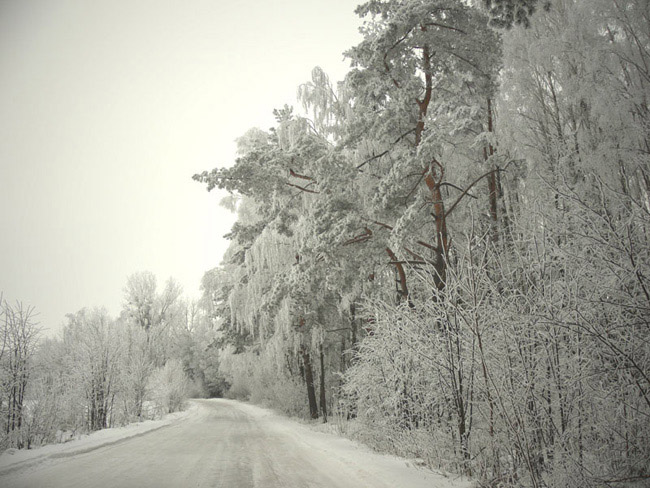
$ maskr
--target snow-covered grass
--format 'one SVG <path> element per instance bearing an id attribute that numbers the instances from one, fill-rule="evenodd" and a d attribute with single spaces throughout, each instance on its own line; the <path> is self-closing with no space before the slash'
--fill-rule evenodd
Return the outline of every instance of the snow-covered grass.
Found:
<path id="1" fill-rule="evenodd" d="M 123 427 L 113 428 L 96 431 L 73 440 L 60 444 L 52 444 L 27 450 L 8 449 L 0 455 L 0 474 L 4 473 L 49 459 L 67 457 L 87 452 L 153 431 L 194 415 L 200 407 L 194 403 L 190 403 L 186 410 L 169 414 L 158 420 L 148 420 L 127 425 Z"/>

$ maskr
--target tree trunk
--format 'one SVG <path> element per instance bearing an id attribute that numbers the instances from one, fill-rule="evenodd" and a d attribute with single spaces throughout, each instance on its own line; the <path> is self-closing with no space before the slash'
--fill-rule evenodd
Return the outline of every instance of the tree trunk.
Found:
<path id="1" fill-rule="evenodd" d="M 351 349 L 353 356 L 356 352 L 358 344 L 357 333 L 356 310 L 356 306 L 353 302 L 350 306 L 350 310 L 351 332 Z"/>
<path id="2" fill-rule="evenodd" d="M 433 216 L 435 220 L 436 234 L 436 241 L 437 243 L 435 251 L 436 257 L 435 269 L 436 273 L 435 279 L 436 289 L 441 290 L 445 287 L 446 277 L 447 256 L 449 247 L 449 240 L 446 222 L 446 213 L 440 186 L 442 179 L 442 173 L 438 178 L 437 175 L 436 164 L 440 169 L 441 174 L 442 172 L 442 166 L 435 159 L 427 170 L 425 182 L 430 192 L 430 195 L 433 202 Z"/>
<path id="3" fill-rule="evenodd" d="M 399 285 L 397 292 L 397 302 L 398 304 L 408 299 L 409 294 L 407 285 L 406 280 L 406 274 L 403 265 L 399 262 L 397 257 L 391 249 L 387 246 L 386 251 L 390 258 L 394 263 L 398 278 L 397 282 Z"/>
<path id="4" fill-rule="evenodd" d="M 319 351 L 320 361 L 320 383 L 319 387 L 320 391 L 320 409 L 324 424 L 327 422 L 327 411 L 326 400 L 325 379 L 324 356 L 323 347 L 321 342 Z"/>
<path id="5" fill-rule="evenodd" d="M 302 352 L 305 376 L 310 414 L 311 419 L 318 419 L 318 408 L 316 398 L 314 383 L 313 372 L 309 353 L 303 348 Z"/>
<path id="6" fill-rule="evenodd" d="M 494 242 L 498 241 L 499 236 L 497 223 L 498 221 L 498 204 L 497 200 L 498 196 L 497 171 L 492 171 L 488 176 L 487 183 L 488 181 L 489 212 L 493 227 L 493 238 Z M 484 147 L 484 156 L 485 162 L 491 166 L 487 169 L 490 171 L 496 169 L 492 158 L 494 155 L 494 149 L 492 144 L 488 144 L 488 148 Z M 492 103 L 490 97 L 487 100 L 488 124 L 488 132 L 493 134 L 493 126 Z"/>

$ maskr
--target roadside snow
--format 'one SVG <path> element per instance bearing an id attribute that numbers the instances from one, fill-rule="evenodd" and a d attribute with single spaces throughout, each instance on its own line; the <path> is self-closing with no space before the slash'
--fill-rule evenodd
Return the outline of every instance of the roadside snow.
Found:
<path id="1" fill-rule="evenodd" d="M 334 433 L 323 433 L 319 425 L 303 424 L 267 409 L 246 403 L 224 400 L 220 402 L 230 402 L 239 409 L 247 414 L 270 431 L 280 435 L 292 438 L 296 445 L 303 447 L 305 452 L 322 453 L 318 458 L 319 467 L 324 470 L 341 470 L 341 464 L 361 477 L 369 476 L 364 486 L 376 486 L 381 479 L 381 486 L 420 488 L 469 488 L 475 486 L 473 482 L 462 477 L 448 475 L 418 466 L 418 461 L 374 452 L 369 447 Z"/>
<path id="2" fill-rule="evenodd" d="M 85 435 L 80 438 L 60 444 L 51 444 L 27 450 L 8 449 L 0 455 L 0 474 L 2 474 L 50 459 L 68 457 L 88 452 L 132 438 L 162 428 L 182 419 L 195 415 L 199 408 L 197 404 L 192 402 L 185 411 L 169 414 L 158 420 L 151 420 L 130 424 L 123 427 L 105 429 Z"/>

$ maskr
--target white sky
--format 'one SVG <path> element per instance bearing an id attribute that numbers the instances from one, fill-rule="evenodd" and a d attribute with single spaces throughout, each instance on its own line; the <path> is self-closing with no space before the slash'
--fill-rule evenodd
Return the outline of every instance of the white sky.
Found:
<path id="1" fill-rule="evenodd" d="M 188 296 L 196 297 L 203 272 L 219 264 L 228 243 L 220 237 L 229 231 L 234 217 L 217 205 L 223 194 L 211 193 L 190 178 L 194 173 L 233 162 L 235 150 L 234 140 L 255 125 L 265 130 L 273 124 L 272 109 L 294 103 L 297 86 L 308 79 L 315 64 L 324 68 L 334 80 L 341 80 L 348 67 L 341 52 L 359 42 L 359 20 L 353 12 L 357 0 L 198 1 L 170 0 L 0 0 L 0 290 L 9 301 L 20 300 L 36 307 L 42 327 L 55 331 L 65 322 L 64 315 L 88 306 L 106 306 L 111 314 L 119 314 L 126 277 L 136 271 L 149 270 L 157 275 L 160 288 L 171 275 L 180 282 Z"/>

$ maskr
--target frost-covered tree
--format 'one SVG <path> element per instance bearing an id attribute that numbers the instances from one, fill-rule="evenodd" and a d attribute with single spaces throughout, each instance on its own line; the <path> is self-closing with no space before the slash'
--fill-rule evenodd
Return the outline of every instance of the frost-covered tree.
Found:
<path id="1" fill-rule="evenodd" d="M 218 303 L 227 304 L 228 315 L 222 325 L 227 335 L 234 341 L 244 333 L 260 342 L 252 347 L 271 348 L 279 361 L 278 375 L 285 375 L 288 383 L 299 377 L 306 385 L 310 416 L 318 416 L 316 385 L 320 387 L 320 411 L 326 411 L 325 359 L 318 375 L 313 367 L 314 357 L 319 360 L 324 341 L 323 329 L 327 327 L 320 318 L 323 314 L 338 313 L 338 294 L 317 285 L 325 279 L 329 255 L 346 239 L 343 232 L 328 246 L 316 227 L 330 226 L 332 211 L 324 216 L 319 214 L 323 209 L 317 202 L 330 200 L 322 197 L 340 189 L 334 183 L 335 169 L 343 167 L 336 159 L 331 142 L 313 130 L 306 119 L 294 116 L 290 108 L 275 111 L 278 125 L 267 134 L 257 130 L 249 133 L 239 141 L 240 156 L 233 167 L 217 169 L 194 177 L 207 184 L 209 189 L 216 187 L 224 188 L 243 197 L 238 209 L 240 217 L 229 236 L 233 242 L 223 266 L 229 275 L 216 295 Z M 328 296 L 329 305 L 325 307 L 319 297 Z M 336 181 L 340 183 L 345 176 L 341 174 Z"/>
<path id="2" fill-rule="evenodd" d="M 156 276 L 150 272 L 139 272 L 128 277 L 124 292 L 124 309 L 130 319 L 148 333 L 157 328 L 163 328 L 168 324 L 173 306 L 182 293 L 181 287 L 171 277 L 167 282 L 162 292 L 158 295 Z"/>
<path id="3" fill-rule="evenodd" d="M 547 10 L 551 8 L 551 2 L 547 0 L 482 0 L 483 4 L 487 8 L 492 20 L 493 25 L 503 28 L 503 27 L 510 28 L 514 25 L 522 25 L 526 27 L 530 27 L 531 17 L 540 5 Z"/>
<path id="4" fill-rule="evenodd" d="M 415 261 L 431 260 L 437 264 L 437 288 L 444 287 L 446 263 L 450 246 L 449 217 L 476 177 L 492 177 L 497 173 L 481 164 L 481 137 L 491 116 L 487 108 L 495 92 L 496 74 L 499 68 L 499 38 L 487 25 L 487 19 L 480 11 L 461 2 L 367 2 L 356 9 L 359 15 L 370 18 L 363 29 L 364 41 L 347 52 L 354 65 L 346 80 L 355 106 L 347 119 L 349 147 L 356 149 L 357 169 L 364 172 L 370 226 L 367 232 L 390 230 L 391 241 L 399 243 L 400 249 L 391 244 L 386 251 L 397 270 L 402 296 L 409 294 L 402 263 L 396 256 L 398 252 Z"/>
<path id="5" fill-rule="evenodd" d="M 0 440 L 0 447 L 23 447 L 29 444 L 28 436 L 23 432 L 24 414 L 27 390 L 31 379 L 33 367 L 32 363 L 37 344 L 39 330 L 35 318 L 35 311 L 33 307 L 25 305 L 21 302 L 12 305 L 0 296 L 0 337 L 2 342 L 0 346 L 0 414 L 2 430 Z"/>
<path id="6" fill-rule="evenodd" d="M 84 403 L 80 407 L 84 409 L 88 430 L 99 430 L 109 426 L 110 417 L 113 410 L 118 376 L 119 343 L 116 338 L 116 329 L 113 322 L 105 309 L 84 309 L 74 314 L 68 314 L 68 322 L 63 335 L 63 343 L 66 350 L 66 358 L 67 366 L 72 370 L 76 380 L 83 393 Z"/>

